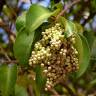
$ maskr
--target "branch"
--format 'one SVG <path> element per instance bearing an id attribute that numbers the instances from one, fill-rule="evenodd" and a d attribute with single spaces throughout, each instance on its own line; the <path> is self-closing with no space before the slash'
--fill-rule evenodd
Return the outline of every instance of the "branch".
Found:
<path id="1" fill-rule="evenodd" d="M 4 53 L 4 55 L 8 61 L 9 62 L 11 62 L 11 60 L 8 55 L 2 47 L 0 45 L 0 50 L 3 55 Z"/>
<path id="2" fill-rule="evenodd" d="M 65 8 L 57 15 L 56 20 L 58 20 L 60 16 L 61 16 L 69 9 L 74 5 L 80 2 L 80 0 L 74 0 L 73 2 L 68 5 L 65 5 Z"/>
<path id="3" fill-rule="evenodd" d="M 7 32 L 9 36 L 12 35 L 14 37 L 16 37 L 16 33 L 15 35 L 10 29 L 4 22 L 0 21 L 0 27 L 1 27 Z"/>

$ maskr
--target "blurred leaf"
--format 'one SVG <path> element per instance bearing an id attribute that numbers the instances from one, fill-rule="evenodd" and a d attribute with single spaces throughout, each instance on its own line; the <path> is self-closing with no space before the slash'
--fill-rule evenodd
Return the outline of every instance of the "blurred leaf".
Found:
<path id="1" fill-rule="evenodd" d="M 79 32 L 81 35 L 83 32 L 83 27 L 80 25 L 82 24 L 80 24 L 76 22 L 75 21 L 75 25 L 78 33 Z"/>
<path id="2" fill-rule="evenodd" d="M 90 10 L 95 11 L 96 9 L 96 0 L 91 0 L 90 3 L 91 1 L 91 5 L 92 9 Z"/>
<path id="3" fill-rule="evenodd" d="M 77 77 L 79 77 L 84 74 L 84 73 L 87 69 L 89 64 L 90 58 L 90 51 L 88 43 L 86 39 L 83 35 L 79 34 L 79 36 L 80 36 L 82 41 L 83 49 L 82 61 L 81 62 L 79 71 L 77 73 Z M 81 48 L 81 47 L 80 46 L 80 48 Z"/>
<path id="4" fill-rule="evenodd" d="M 96 39 L 95 39 L 92 46 L 91 55 L 93 59 L 94 57 L 96 61 Z"/>
<path id="5" fill-rule="evenodd" d="M 20 31 L 25 25 L 26 13 L 25 11 L 22 15 L 17 18 L 16 22 L 16 26 L 17 32 L 21 32 Z"/>
<path id="6" fill-rule="evenodd" d="M 56 4 L 50 9 L 52 10 L 56 10 L 53 12 L 55 13 L 51 15 L 56 17 L 60 12 L 63 8 L 63 6 L 61 2 Z"/>
<path id="7" fill-rule="evenodd" d="M 35 4 L 33 4 L 28 11 L 26 15 L 26 27 L 29 33 L 33 31 L 39 27 L 44 21 L 45 20 L 52 15 L 52 12 L 51 12 L 45 8 L 39 5 Z M 34 12 L 34 10 L 35 10 L 35 11 Z"/>
<path id="8" fill-rule="evenodd" d="M 14 96 L 14 92 L 15 88 L 14 90 L 17 76 L 17 66 L 14 64 L 7 65 L 3 64 L 4 65 L 0 65 L 0 95 L 3 96 Z"/>
<path id="9" fill-rule="evenodd" d="M 34 39 L 34 36 L 35 32 L 31 32 L 30 34 L 27 34 L 26 30 L 24 27 L 21 31 L 21 33 L 20 31 L 18 35 L 17 35 L 13 50 L 14 50 L 14 54 L 15 56 L 19 61 L 21 65 L 22 65 L 22 64 L 26 66 L 27 64 L 28 66 L 28 61 L 31 51 L 32 44 Z"/>
<path id="10" fill-rule="evenodd" d="M 96 85 L 96 78 L 89 83 L 91 85 L 89 86 L 93 86 Z"/>
<path id="11" fill-rule="evenodd" d="M 55 90 L 61 94 L 62 94 L 64 90 L 63 91 L 63 86 L 59 84 L 58 84 L 54 87 L 55 89 Z M 65 92 L 64 91 L 64 93 L 65 93 Z"/>
<path id="12" fill-rule="evenodd" d="M 27 89 L 23 87 L 16 84 L 15 89 L 15 96 L 28 96 Z"/>
<path id="13" fill-rule="evenodd" d="M 91 50 L 95 37 L 92 31 L 86 31 L 83 33 L 87 40 L 90 48 Z"/>
<path id="14" fill-rule="evenodd" d="M 70 21 L 66 20 L 64 17 L 60 17 L 60 21 L 62 26 L 65 30 L 64 29 L 65 33 L 65 36 L 68 37 L 69 37 L 73 34 L 77 32 L 77 30 L 75 24 Z"/>
<path id="15" fill-rule="evenodd" d="M 56 4 L 52 7 L 55 9 L 59 9 L 62 10 L 63 8 L 63 4 L 60 2 Z"/>

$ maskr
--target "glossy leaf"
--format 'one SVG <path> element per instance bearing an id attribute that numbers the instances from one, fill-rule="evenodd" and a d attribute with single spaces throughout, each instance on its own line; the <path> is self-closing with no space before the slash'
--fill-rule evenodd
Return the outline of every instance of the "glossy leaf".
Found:
<path id="1" fill-rule="evenodd" d="M 20 31 L 22 28 L 23 26 L 24 28 L 25 24 L 26 20 L 25 22 L 26 17 L 26 13 L 25 11 L 22 15 L 17 18 L 16 23 L 16 28 L 17 32 L 21 32 Z"/>
<path id="2" fill-rule="evenodd" d="M 15 96 L 28 96 L 27 89 L 21 86 L 17 85 L 15 87 Z"/>
<path id="3" fill-rule="evenodd" d="M 26 29 L 24 28 L 20 31 L 22 32 L 18 32 L 20 33 L 18 34 L 14 45 L 14 49 L 13 47 L 15 57 L 19 60 L 20 64 L 22 65 L 22 64 L 26 66 L 27 64 L 28 66 L 28 61 L 30 54 L 32 45 L 34 38 L 34 36 L 35 32 L 31 32 L 30 34 L 27 34 Z"/>
<path id="4" fill-rule="evenodd" d="M 0 65 L 0 96 L 14 96 L 14 91 L 15 89 L 14 90 L 16 81 L 17 75 L 17 66 L 13 64 L 8 65 L 2 64 L 4 65 Z"/>
<path id="5" fill-rule="evenodd" d="M 82 61 L 81 62 L 79 71 L 77 73 L 77 77 L 78 77 L 82 76 L 87 69 L 89 64 L 90 58 L 90 51 L 87 40 L 86 39 L 83 35 L 79 34 L 80 37 L 82 41 L 83 49 Z M 80 48 L 81 48 L 81 47 L 80 46 Z"/>
<path id="6" fill-rule="evenodd" d="M 35 4 L 33 4 L 28 11 L 26 15 L 26 26 L 27 30 L 30 30 L 27 32 L 31 32 L 38 28 L 46 19 L 52 15 L 52 12 L 51 12 L 47 9 L 39 5 Z M 35 11 L 34 12 L 34 10 L 35 10 Z"/>
<path id="7" fill-rule="evenodd" d="M 70 21 L 66 20 L 64 17 L 60 17 L 60 21 L 62 26 L 65 30 L 64 30 L 65 32 L 65 36 L 68 37 L 69 37 L 73 34 L 77 32 L 75 24 Z"/>

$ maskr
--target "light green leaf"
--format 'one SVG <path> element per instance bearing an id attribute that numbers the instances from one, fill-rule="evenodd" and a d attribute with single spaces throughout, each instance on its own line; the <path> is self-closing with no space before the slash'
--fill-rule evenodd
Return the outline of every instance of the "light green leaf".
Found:
<path id="1" fill-rule="evenodd" d="M 65 19 L 64 17 L 60 17 L 60 22 L 62 26 L 65 30 L 64 29 L 65 35 L 66 37 L 70 37 L 72 35 L 77 32 L 77 31 L 76 27 L 74 23 L 70 21 Z"/>
<path id="2" fill-rule="evenodd" d="M 16 28 L 17 32 L 21 32 L 19 31 L 23 28 L 22 27 L 26 26 L 25 25 L 26 13 L 25 11 L 22 15 L 17 18 L 16 23 Z"/>
<path id="3" fill-rule="evenodd" d="M 14 54 L 15 56 L 19 61 L 21 65 L 23 64 L 24 65 L 28 65 L 28 61 L 30 54 L 32 45 L 34 38 L 34 36 L 35 32 L 31 32 L 30 34 L 27 34 L 26 30 L 24 27 L 21 31 L 21 33 L 20 31 L 18 35 L 17 35 L 13 50 L 14 50 Z"/>
<path id="4" fill-rule="evenodd" d="M 20 64 L 23 65 L 27 66 L 28 65 L 28 61 L 31 54 L 31 50 L 33 49 L 35 42 L 39 40 L 41 37 L 41 33 L 40 28 L 38 28 L 39 30 L 34 31 L 36 32 L 31 32 L 28 34 L 27 35 L 27 31 L 24 27 L 22 30 L 21 29 L 16 38 L 16 39 L 13 49 L 15 57 L 19 60 Z"/>
<path id="5" fill-rule="evenodd" d="M 27 32 L 31 32 L 38 28 L 44 21 L 45 20 L 52 15 L 52 12 L 51 12 L 47 9 L 39 5 L 35 4 L 33 4 L 28 11 L 26 15 L 26 26 L 27 30 L 30 30 Z"/>
<path id="6" fill-rule="evenodd" d="M 0 96 L 14 96 L 14 91 L 15 89 L 14 90 L 16 81 L 17 75 L 17 66 L 13 64 L 8 65 L 2 64 L 4 65 L 0 65 Z"/>
<path id="7" fill-rule="evenodd" d="M 78 77 L 82 76 L 87 69 L 89 64 L 90 58 L 90 51 L 87 40 L 86 39 L 83 35 L 79 34 L 80 37 L 82 41 L 83 49 L 82 62 L 81 60 L 80 68 L 77 73 L 77 77 Z M 81 48 L 81 47 L 80 46 L 80 48 Z"/>
<path id="8" fill-rule="evenodd" d="M 15 96 L 28 96 L 27 89 L 21 86 L 16 84 L 15 89 Z"/>

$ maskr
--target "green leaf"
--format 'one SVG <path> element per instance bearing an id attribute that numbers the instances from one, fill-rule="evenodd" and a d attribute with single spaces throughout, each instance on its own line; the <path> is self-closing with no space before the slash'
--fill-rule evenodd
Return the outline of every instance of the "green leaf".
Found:
<path id="1" fill-rule="evenodd" d="M 47 9 L 39 5 L 35 4 L 33 4 L 28 11 L 26 15 L 26 26 L 27 30 L 30 30 L 27 32 L 31 32 L 38 28 L 44 21 L 45 20 L 52 15 L 52 12 L 51 12 Z"/>
<path id="2" fill-rule="evenodd" d="M 93 43 L 95 39 L 94 32 L 92 31 L 84 31 L 84 35 L 86 38 L 88 42 L 88 43 L 91 50 Z"/>
<path id="3" fill-rule="evenodd" d="M 96 61 L 96 39 L 95 39 L 92 46 L 91 54 L 92 58 L 94 58 Z"/>
<path id="4" fill-rule="evenodd" d="M 4 65 L 0 65 L 0 96 L 14 96 L 14 91 L 15 89 L 14 90 L 16 81 L 17 75 L 17 66 L 14 64 L 7 65 L 3 64 Z"/>
<path id="5" fill-rule="evenodd" d="M 82 76 L 87 69 L 89 64 L 90 58 L 90 51 L 87 40 L 86 39 L 83 35 L 79 34 L 79 35 L 81 38 L 83 47 L 83 51 L 82 60 L 80 66 L 80 68 L 77 73 L 77 77 L 78 77 Z M 80 46 L 80 48 L 81 48 L 81 47 Z"/>
<path id="6" fill-rule="evenodd" d="M 65 30 L 63 31 L 65 31 L 65 35 L 66 37 L 70 37 L 72 35 L 77 32 L 77 30 L 75 24 L 70 21 L 65 19 L 64 17 L 60 17 L 60 22 L 62 26 Z"/>
<path id="7" fill-rule="evenodd" d="M 27 30 L 24 28 L 22 29 L 21 29 L 16 38 L 16 39 L 13 49 L 15 57 L 18 59 L 21 65 L 28 66 L 28 61 L 31 54 L 31 51 L 34 47 L 35 42 L 39 40 L 41 37 L 41 30 L 42 29 L 38 28 L 39 29 L 34 32 L 30 32 L 32 33 L 27 34 Z"/>
<path id="8" fill-rule="evenodd" d="M 23 87 L 16 84 L 15 89 L 15 96 L 28 96 L 27 89 Z"/>
<path id="9" fill-rule="evenodd" d="M 14 49 L 13 47 L 15 57 L 18 59 L 21 64 L 22 66 L 22 64 L 26 66 L 27 64 L 28 66 L 28 60 L 30 55 L 32 44 L 34 40 L 34 36 L 35 32 L 31 32 L 30 34 L 27 34 L 26 29 L 24 28 L 20 31 L 22 32 L 18 32 L 20 33 L 18 34 L 14 45 Z"/>
<path id="10" fill-rule="evenodd" d="M 16 23 L 16 28 L 17 32 L 21 32 L 19 31 L 23 28 L 22 27 L 26 26 L 25 25 L 26 13 L 25 11 L 22 15 L 17 18 Z"/>
<path id="11" fill-rule="evenodd" d="M 74 23 L 77 30 L 77 33 L 78 31 L 81 35 L 83 32 L 83 27 L 80 25 L 82 24 L 80 24 L 76 22 Z"/>

